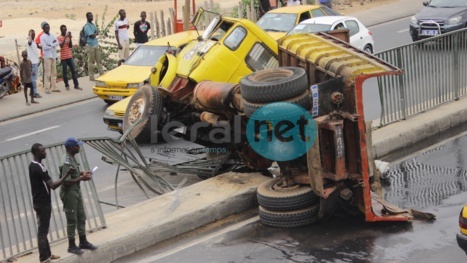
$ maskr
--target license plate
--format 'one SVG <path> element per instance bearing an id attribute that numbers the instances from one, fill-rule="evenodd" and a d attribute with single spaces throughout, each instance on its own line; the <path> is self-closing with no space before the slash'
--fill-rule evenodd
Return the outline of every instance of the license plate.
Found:
<path id="1" fill-rule="evenodd" d="M 423 30 L 422 29 L 421 34 L 424 35 L 434 36 L 439 34 L 439 31 L 437 30 Z"/>
<path id="2" fill-rule="evenodd" d="M 113 100 L 122 100 L 125 98 L 122 96 L 108 96 L 107 95 L 108 99 Z"/>

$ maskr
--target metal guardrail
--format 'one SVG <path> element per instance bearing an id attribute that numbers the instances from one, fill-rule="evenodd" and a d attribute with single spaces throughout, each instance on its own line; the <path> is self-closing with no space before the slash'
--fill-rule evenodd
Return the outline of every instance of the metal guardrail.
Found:
<path id="1" fill-rule="evenodd" d="M 467 28 L 434 37 L 377 53 L 375 56 L 404 70 L 404 74 L 397 76 L 387 76 L 378 78 L 378 82 L 382 109 L 381 116 L 381 126 L 405 119 L 409 116 L 416 114 L 450 101 L 458 99 L 467 94 L 467 75 L 464 71 L 467 67 Z"/>
<path id="2" fill-rule="evenodd" d="M 29 150 L 0 157 L 0 244 L 1 255 L 4 260 L 29 252 L 37 248 L 37 224 L 35 214 L 33 207 L 29 178 L 28 167 L 33 157 Z M 105 219 L 99 202 L 97 192 L 93 180 L 87 182 L 80 185 L 83 196 L 85 210 L 87 217 L 87 231 L 90 232 L 106 227 Z M 59 197 L 59 189 L 52 192 L 52 211 L 50 227 L 49 242 L 53 243 L 67 238 L 66 229 L 66 218 L 63 209 L 62 203 Z M 46 146 L 47 158 L 42 161 L 48 170 L 52 180 L 57 180 L 59 173 L 59 164 L 61 156 L 65 151 L 65 147 L 61 143 Z M 82 146 L 78 160 L 87 171 L 89 167 L 84 148 Z"/>

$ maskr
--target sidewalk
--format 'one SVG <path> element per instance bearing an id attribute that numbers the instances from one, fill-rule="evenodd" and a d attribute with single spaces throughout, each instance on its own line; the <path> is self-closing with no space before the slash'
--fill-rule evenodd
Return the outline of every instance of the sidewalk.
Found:
<path id="1" fill-rule="evenodd" d="M 63 257 L 58 262 L 110 262 L 114 260 L 214 221 L 256 206 L 256 187 L 268 178 L 256 173 L 241 174 L 237 173 L 228 173 L 190 186 L 176 191 L 106 215 L 106 220 L 108 228 L 88 235 L 89 240 L 100 247 L 94 251 L 86 251 L 84 255 L 78 256 L 67 253 L 67 241 L 52 245 L 52 252 Z M 379 157 L 397 149 L 394 142 L 399 143 L 397 147 L 405 147 L 416 142 L 467 121 L 467 97 L 439 107 L 433 110 L 413 117 L 405 121 L 384 127 L 373 133 L 373 141 Z M 92 93 L 92 84 L 85 77 L 79 80 L 84 91 L 64 91 L 60 93 L 48 95 L 44 94 L 39 106 L 25 106 L 23 95 L 16 94 L 0 100 L 0 121 L 17 117 L 95 97 Z M 412 15 L 422 8 L 422 0 L 401 0 L 395 3 L 353 14 L 369 26 Z M 37 250 L 30 254 L 19 258 L 17 262 L 39 262 Z"/>
<path id="2" fill-rule="evenodd" d="M 57 88 L 62 92 L 53 92 L 50 94 L 45 94 L 43 87 L 38 88 L 38 92 L 41 94 L 42 98 L 35 99 L 40 103 L 29 106 L 26 105 L 23 91 L 3 97 L 0 101 L 0 122 L 36 113 L 43 111 L 78 102 L 91 99 L 97 96 L 93 94 L 92 90 L 94 82 L 89 81 L 89 77 L 83 77 L 78 79 L 80 86 L 83 90 L 77 90 L 73 89 L 73 82 L 70 80 L 71 87 L 69 91 L 65 90 L 64 83 L 62 82 L 57 83 Z M 27 100 L 30 100 L 29 95 Z"/>

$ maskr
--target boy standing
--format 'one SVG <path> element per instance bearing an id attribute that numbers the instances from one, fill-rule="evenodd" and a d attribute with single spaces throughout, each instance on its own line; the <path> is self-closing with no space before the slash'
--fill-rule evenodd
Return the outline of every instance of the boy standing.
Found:
<path id="1" fill-rule="evenodd" d="M 74 85 L 74 89 L 82 90 L 79 85 L 75 68 L 71 50 L 72 46 L 72 41 L 71 32 L 67 32 L 67 28 L 64 24 L 60 26 L 61 35 L 57 37 L 60 47 L 60 56 L 62 68 L 62 73 L 65 86 L 66 90 L 69 90 L 68 76 L 68 72 L 67 67 L 69 67 L 71 72 Z"/>
<path id="2" fill-rule="evenodd" d="M 24 87 L 24 93 L 26 101 L 26 105 L 30 106 L 31 105 L 28 101 L 27 93 L 27 89 L 30 88 L 30 91 L 31 103 L 39 103 L 34 100 L 34 90 L 32 82 L 32 76 L 33 72 L 32 69 L 32 64 L 27 55 L 27 51 L 22 51 L 22 55 L 23 59 L 21 63 L 20 64 L 20 75 L 21 81 Z"/>

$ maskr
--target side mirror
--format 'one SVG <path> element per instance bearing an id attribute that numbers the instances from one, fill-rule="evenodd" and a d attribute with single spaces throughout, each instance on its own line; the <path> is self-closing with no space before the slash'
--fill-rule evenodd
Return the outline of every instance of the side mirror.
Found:
<path id="1" fill-rule="evenodd" d="M 201 18 L 205 11 L 201 6 L 197 11 L 193 17 L 191 21 L 191 25 L 195 26 L 196 27 Z"/>
<path id="2" fill-rule="evenodd" d="M 424 1 L 423 4 L 425 6 L 426 6 L 430 3 L 428 1 Z"/>

